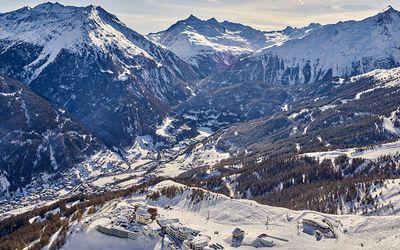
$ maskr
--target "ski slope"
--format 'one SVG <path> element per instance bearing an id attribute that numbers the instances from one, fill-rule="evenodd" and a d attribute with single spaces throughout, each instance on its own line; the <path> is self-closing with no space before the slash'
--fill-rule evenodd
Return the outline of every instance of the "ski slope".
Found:
<path id="1" fill-rule="evenodd" d="M 90 223 L 87 229 L 76 230 L 68 240 L 63 249 L 152 249 L 161 249 L 161 238 L 151 239 L 141 237 L 137 240 L 126 240 L 103 235 L 95 231 L 95 225 L 107 223 L 114 218 L 111 215 L 113 210 L 122 207 L 132 206 L 136 204 L 147 204 L 156 207 L 160 216 L 171 219 L 178 218 L 180 222 L 196 230 L 200 230 L 201 234 L 211 238 L 211 242 L 220 244 L 226 249 L 256 249 L 257 237 L 261 234 L 266 234 L 268 240 L 272 240 L 274 249 L 400 249 L 400 216 L 372 216 L 348 215 L 344 216 L 336 215 L 326 215 L 311 211 L 295 211 L 283 208 L 261 205 L 254 201 L 231 199 L 223 195 L 204 191 L 204 199 L 194 203 L 189 197 L 192 190 L 171 181 L 164 181 L 157 185 L 148 192 L 159 190 L 163 187 L 174 186 L 181 186 L 184 191 L 171 199 L 162 196 L 157 200 L 153 201 L 146 199 L 144 195 L 137 195 L 120 200 L 111 201 L 90 218 L 83 218 Z M 331 221 L 338 238 L 334 239 L 324 238 L 320 240 L 304 231 L 301 222 L 304 217 L 310 218 L 323 217 Z M 231 232 L 238 227 L 244 231 L 244 238 L 240 246 L 235 248 L 231 246 Z M 123 208 L 118 214 L 119 217 L 124 215 Z M 266 224 L 268 219 L 268 229 Z"/>
<path id="2" fill-rule="evenodd" d="M 346 155 L 350 158 L 355 158 L 372 159 L 370 160 L 376 159 L 382 156 L 389 155 L 398 155 L 400 152 L 400 141 L 394 141 L 396 142 L 387 143 L 376 146 L 372 148 L 362 149 L 364 148 L 353 148 L 337 150 L 318 152 L 313 152 L 302 154 L 302 156 L 306 156 L 320 158 L 320 160 L 327 159 L 334 159 L 342 155 Z"/>

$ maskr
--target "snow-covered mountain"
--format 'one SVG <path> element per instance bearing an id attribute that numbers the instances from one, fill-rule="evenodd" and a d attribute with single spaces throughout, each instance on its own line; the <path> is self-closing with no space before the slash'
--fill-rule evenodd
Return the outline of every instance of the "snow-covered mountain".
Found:
<path id="1" fill-rule="evenodd" d="M 186 19 L 179 21 L 164 31 L 149 34 L 147 37 L 152 40 L 163 45 L 175 53 L 184 60 L 197 67 L 203 75 L 207 75 L 215 71 L 215 67 L 218 69 L 225 69 L 232 65 L 240 58 L 265 47 L 284 43 L 293 38 L 299 38 L 307 35 L 321 26 L 318 24 L 312 24 L 306 27 L 300 29 L 288 27 L 285 30 L 273 32 L 265 32 L 237 23 L 228 22 L 228 21 L 219 22 L 214 18 L 207 20 L 202 20 L 192 15 Z"/>
<path id="2" fill-rule="evenodd" d="M 289 27 L 281 32 L 263 33 L 267 38 L 269 34 L 270 41 L 276 40 L 271 44 L 249 56 L 242 58 L 231 67 L 203 80 L 196 95 L 175 107 L 170 116 L 172 121 L 169 127 L 169 133 L 178 140 L 199 134 L 198 129 L 208 128 L 214 131 L 232 124 L 264 117 L 268 119 L 270 115 L 279 114 L 286 104 L 291 103 L 294 99 L 305 98 L 304 94 L 312 100 L 321 97 L 322 93 L 313 90 L 323 88 L 332 76 L 352 76 L 368 72 L 376 68 L 392 68 L 397 66 L 400 61 L 400 56 L 396 38 L 400 25 L 399 12 L 390 7 L 377 15 L 358 22 L 354 21 L 341 22 L 337 24 L 322 26 L 315 24 L 299 29 Z M 295 83 L 306 83 L 313 86 L 300 89 Z M 389 70 L 384 74 L 391 75 L 396 73 Z M 347 92 L 351 91 L 351 87 L 341 90 Z M 197 19 L 200 24 L 206 22 Z M 249 137 L 251 140 L 258 137 Z M 370 87 L 364 86 L 365 90 Z"/>
<path id="3" fill-rule="evenodd" d="M 154 126 L 163 117 L 170 107 L 181 102 L 193 94 L 190 85 L 196 83 L 197 75 L 191 67 L 171 52 L 154 44 L 143 36 L 128 28 L 113 15 L 101 8 L 93 6 L 83 7 L 72 7 L 54 3 L 45 3 L 32 8 L 27 7 L 0 15 L 0 72 L 29 85 L 35 92 L 67 110 L 85 125 L 93 133 L 111 147 L 126 148 L 134 144 L 137 134 L 151 134 Z"/>
<path id="4" fill-rule="evenodd" d="M 98 7 L 69 7 L 58 4 L 46 3 L 33 8 L 24 8 L 0 15 L 0 73 L 11 77 L 0 77 L 0 202 L 0 218 L 19 211 L 36 211 L 24 217 L 22 228 L 35 227 L 46 220 L 57 219 L 31 208 L 63 198 L 71 200 L 48 210 L 59 212 L 67 222 L 89 206 L 94 212 L 83 212 L 84 221 L 70 224 L 71 249 L 80 244 L 79 237 L 99 236 L 93 229 L 107 220 L 120 220 L 128 209 L 108 206 L 116 203 L 133 207 L 139 203 L 147 203 L 157 207 L 163 216 L 182 216 L 182 221 L 202 227 L 207 235 L 229 248 L 231 231 L 241 223 L 250 234 L 246 235 L 245 246 L 251 247 L 263 238 L 266 216 L 280 227 L 272 232 L 290 240 L 274 243 L 285 248 L 292 248 L 301 244 L 317 248 L 331 248 L 331 242 L 320 238 L 320 232 L 309 236 L 296 230 L 306 212 L 267 207 L 237 198 L 255 199 L 261 203 L 294 209 L 311 209 L 331 213 L 389 215 L 398 213 L 398 185 L 392 181 L 384 191 L 385 179 L 398 179 L 400 132 L 400 56 L 397 43 L 400 29 L 400 15 L 393 7 L 363 21 L 350 21 L 324 26 L 313 24 L 300 29 L 289 27 L 282 31 L 263 32 L 244 25 L 211 19 L 204 21 L 192 16 L 175 24 L 168 29 L 145 37 L 128 28 L 113 15 Z M 342 248 L 366 243 L 379 245 L 399 238 L 395 231 L 388 239 L 386 233 L 376 233 L 376 229 L 396 231 L 374 218 L 347 216 L 335 216 L 345 222 L 335 226 L 340 236 L 336 242 Z M 151 186 L 164 178 L 222 193 L 218 195 L 188 188 L 172 182 L 160 182 L 159 190 Z M 138 244 L 163 243 L 141 234 Z M 0 235 L 14 234 L 19 227 L 0 228 Z M 383 217 L 382 221 L 394 223 L 392 217 Z M 44 231 L 66 232 L 67 226 L 60 231 L 50 228 Z M 126 197 L 117 201 L 109 201 L 117 197 Z M 258 231 L 250 231 L 255 224 Z M 357 235 L 359 242 L 351 241 Z M 240 214 L 248 210 L 249 216 Z"/>
<path id="5" fill-rule="evenodd" d="M 377 68 L 394 68 L 400 63 L 400 56 L 396 37 L 400 28 L 399 12 L 390 7 L 377 15 L 358 22 L 354 21 L 341 22 L 337 24 L 322 26 L 315 24 L 301 29 L 287 28 L 283 32 L 291 35 L 293 39 L 280 39 L 284 41 L 264 48 L 247 57 L 241 59 L 230 68 L 205 79 L 201 82 L 197 93 L 187 101 L 174 108 L 173 113 L 169 115 L 172 119 L 169 133 L 178 139 L 183 137 L 196 136 L 200 133 L 196 131 L 205 127 L 214 131 L 232 124 L 270 116 L 285 110 L 294 99 L 305 98 L 315 99 L 321 97 L 322 92 L 314 91 L 323 89 L 330 80 L 333 76 L 350 76 L 362 74 Z M 396 76 L 396 69 L 381 73 L 390 76 Z M 296 83 L 306 83 L 312 87 L 303 86 L 299 87 Z M 348 86 L 342 92 L 351 92 L 352 87 Z M 364 86 L 365 90 L 370 87 Z M 273 36 L 278 33 L 274 31 Z M 248 137 L 254 139 L 259 137 Z M 338 81 L 337 79 L 329 83 Z"/>
<path id="6" fill-rule="evenodd" d="M 231 197 L 256 199 L 270 205 L 287 207 L 293 209 L 311 209 L 331 213 L 354 213 L 380 215 L 387 213 L 391 204 L 389 196 L 379 194 L 385 180 L 399 177 L 400 145 L 400 67 L 386 70 L 376 70 L 357 76 L 346 78 L 338 78 L 301 86 L 287 86 L 298 90 L 292 100 L 281 106 L 281 110 L 275 112 L 262 118 L 229 125 L 225 124 L 214 134 L 193 146 L 178 157 L 159 168 L 162 174 L 166 173 L 179 175 L 177 181 L 223 192 Z M 207 112 L 188 112 L 183 114 L 185 124 L 191 125 L 188 120 L 198 124 L 212 127 L 229 115 L 221 113 L 219 118 L 212 110 L 207 118 Z M 170 131 L 178 131 L 174 125 L 179 123 L 171 122 Z M 394 195 L 395 200 L 400 196 L 397 188 Z M 235 118 L 239 116 L 232 113 L 231 117 Z"/>
<path id="7" fill-rule="evenodd" d="M 252 80 L 285 85 L 289 84 L 310 83 L 333 76 L 350 76 L 364 73 L 379 68 L 392 68 L 400 65 L 400 52 L 398 48 L 400 25 L 400 12 L 389 6 L 388 8 L 374 16 L 358 21 L 347 21 L 324 26 L 301 39 L 294 39 L 282 44 L 267 47 L 244 59 L 237 63 L 230 72 L 224 72 L 216 79 L 228 81 L 245 81 Z"/>
<path id="8" fill-rule="evenodd" d="M 36 176 L 40 173 L 46 172 L 48 175 L 62 171 L 83 162 L 96 153 L 102 151 L 106 151 L 104 144 L 90 133 L 83 125 L 64 110 L 55 106 L 36 94 L 26 86 L 21 83 L 4 76 L 0 76 L 0 115 L 1 119 L 0 128 L 0 194 L 9 191 L 14 191 L 19 187 L 23 186 L 30 182 L 32 177 Z"/>
<path id="9" fill-rule="evenodd" d="M 358 146 L 365 146 L 379 144 L 400 139 L 399 106 L 398 102 L 400 86 L 400 67 L 386 70 L 376 70 L 357 76 L 346 78 L 337 78 L 304 86 L 298 89 L 294 99 L 281 106 L 281 110 L 260 119 L 255 119 L 248 122 L 234 124 L 221 130 L 212 136 L 212 140 L 221 148 L 236 152 L 245 150 L 254 153 L 259 152 L 263 155 L 279 155 L 294 152 L 301 152 L 318 151 Z"/>

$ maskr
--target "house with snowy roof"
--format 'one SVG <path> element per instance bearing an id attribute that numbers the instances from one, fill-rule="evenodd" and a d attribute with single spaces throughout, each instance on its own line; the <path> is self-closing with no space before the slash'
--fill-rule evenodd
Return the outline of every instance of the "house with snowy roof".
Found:
<path id="1" fill-rule="evenodd" d="M 164 218 L 158 218 L 156 221 L 159 226 L 165 231 L 167 225 L 175 223 L 178 223 L 179 221 L 180 220 L 176 218 L 172 219 L 166 218 L 162 217 Z"/>
<path id="2" fill-rule="evenodd" d="M 147 208 L 145 207 L 138 207 L 136 211 L 135 212 L 135 220 L 139 223 L 144 224 L 146 225 L 151 223 L 152 221 L 152 215 L 149 213 Z"/>
<path id="3" fill-rule="evenodd" d="M 204 235 L 200 235 L 193 238 L 188 239 L 183 242 L 182 249 L 185 250 L 203 250 L 207 248 L 211 239 L 210 237 Z"/>
<path id="4" fill-rule="evenodd" d="M 154 238 L 160 235 L 161 231 L 161 227 L 156 223 L 154 222 L 145 226 L 144 227 L 144 231 L 143 229 L 144 234 L 152 238 Z"/>

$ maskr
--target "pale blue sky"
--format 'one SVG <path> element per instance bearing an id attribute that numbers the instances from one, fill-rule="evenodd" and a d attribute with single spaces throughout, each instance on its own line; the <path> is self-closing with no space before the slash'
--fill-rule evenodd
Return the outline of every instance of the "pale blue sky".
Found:
<path id="1" fill-rule="evenodd" d="M 59 0 L 59 2 L 65 5 L 86 6 L 91 4 L 101 6 L 110 12 L 117 15 L 121 20 L 134 30 L 144 34 L 161 30 L 167 28 L 178 20 L 186 18 L 192 13 L 202 19 L 206 19 L 214 17 L 221 21 L 226 20 L 243 23 L 262 30 L 270 30 L 281 29 L 289 25 L 298 27 L 306 25 L 312 22 L 318 22 L 324 24 L 337 22 L 343 20 L 353 19 L 358 20 L 376 14 L 390 4 L 397 9 L 400 9 L 400 0 Z M 0 12 L 7 12 L 25 6 L 34 6 L 43 2 L 39 0 L 0 0 Z"/>

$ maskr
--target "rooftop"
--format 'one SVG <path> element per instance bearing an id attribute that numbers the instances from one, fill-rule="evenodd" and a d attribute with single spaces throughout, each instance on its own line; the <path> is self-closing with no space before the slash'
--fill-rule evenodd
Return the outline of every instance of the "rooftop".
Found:
<path id="1" fill-rule="evenodd" d="M 179 222 L 179 219 L 175 218 L 176 219 L 161 218 L 163 219 L 158 219 L 157 222 L 161 227 L 164 227 L 170 224 L 176 223 Z"/>

